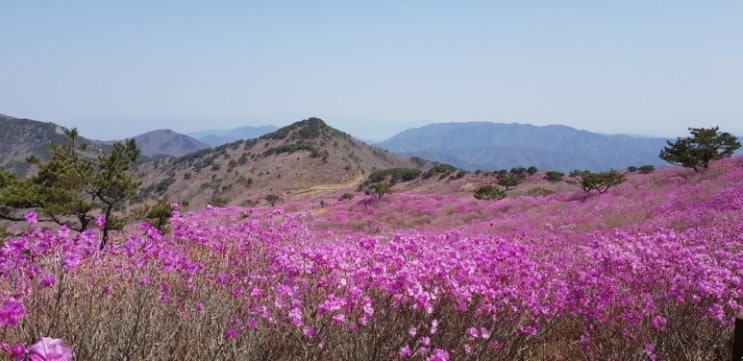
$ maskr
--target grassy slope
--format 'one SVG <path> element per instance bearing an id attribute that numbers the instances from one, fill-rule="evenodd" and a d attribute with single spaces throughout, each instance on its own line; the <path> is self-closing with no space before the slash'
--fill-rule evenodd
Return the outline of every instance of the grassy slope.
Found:
<path id="1" fill-rule="evenodd" d="M 626 182 L 605 194 L 587 193 L 565 182 L 552 183 L 542 180 L 540 175 L 535 175 L 508 193 L 510 197 L 500 201 L 478 201 L 471 196 L 477 185 L 495 183 L 495 177 L 470 174 L 458 180 L 419 180 L 395 185 L 396 192 L 374 203 L 366 203 L 367 197 L 357 193 L 352 201 L 339 201 L 342 191 L 329 192 L 320 198 L 282 202 L 276 206 L 289 211 L 311 211 L 318 227 L 332 229 L 336 232 L 392 233 L 411 229 L 426 230 L 464 229 L 472 233 L 510 232 L 521 227 L 533 227 L 539 229 L 553 229 L 564 228 L 584 232 L 617 228 L 638 229 L 650 224 L 681 230 L 699 224 L 692 224 L 678 212 L 701 202 L 711 202 L 726 191 L 740 186 L 743 161 L 743 157 L 736 157 L 713 164 L 709 171 L 696 173 L 690 169 L 676 168 L 659 169 L 650 174 L 630 173 Z M 530 197 L 523 194 L 536 187 L 547 188 L 558 192 L 545 197 Z M 269 212 L 270 208 L 255 208 L 255 212 Z M 325 200 L 325 207 L 320 206 L 319 199 Z"/>

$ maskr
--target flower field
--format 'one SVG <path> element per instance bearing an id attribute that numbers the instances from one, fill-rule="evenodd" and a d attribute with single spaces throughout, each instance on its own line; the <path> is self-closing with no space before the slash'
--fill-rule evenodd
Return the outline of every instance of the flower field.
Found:
<path id="1" fill-rule="evenodd" d="M 205 209 L 188 212 L 175 206 L 165 235 L 145 223 L 117 236 L 101 251 L 96 229 L 77 234 L 65 229 L 41 230 L 30 215 L 28 231 L 22 236 L 6 240 L 0 252 L 0 322 L 5 359 L 69 360 L 68 345 L 77 360 L 552 360 L 729 360 L 734 316 L 743 300 L 743 157 L 722 160 L 704 172 L 668 168 L 648 175 L 634 175 L 625 183 L 603 195 L 578 190 L 541 197 L 512 198 L 494 202 L 437 195 L 391 194 L 374 203 L 363 200 L 330 201 L 322 207 L 315 201 L 293 201 L 271 207 Z M 60 352 L 40 356 L 25 349 L 40 349 L 36 341 L 56 346 Z"/>

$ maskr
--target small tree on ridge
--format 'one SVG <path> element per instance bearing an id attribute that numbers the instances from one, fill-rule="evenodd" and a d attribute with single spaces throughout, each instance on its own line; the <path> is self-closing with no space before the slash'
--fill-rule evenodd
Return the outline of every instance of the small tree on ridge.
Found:
<path id="1" fill-rule="evenodd" d="M 506 193 L 504 191 L 493 185 L 486 185 L 477 189 L 474 193 L 474 197 L 479 200 L 498 200 L 502 199 L 506 197 Z"/>
<path id="2" fill-rule="evenodd" d="M 626 179 L 625 175 L 615 170 L 611 170 L 603 173 L 585 172 L 581 175 L 581 187 L 585 192 L 589 192 L 592 190 L 596 190 L 600 193 L 605 193 L 610 187 L 619 185 L 625 181 Z"/>
<path id="3" fill-rule="evenodd" d="M 688 128 L 692 136 L 683 138 L 678 138 L 675 142 L 667 141 L 668 145 L 661 151 L 659 157 L 669 163 L 693 169 L 698 172 L 699 167 L 708 168 L 710 160 L 716 160 L 731 156 L 741 145 L 737 138 L 726 132 L 719 132 L 719 127 L 713 127 L 711 128 Z"/>

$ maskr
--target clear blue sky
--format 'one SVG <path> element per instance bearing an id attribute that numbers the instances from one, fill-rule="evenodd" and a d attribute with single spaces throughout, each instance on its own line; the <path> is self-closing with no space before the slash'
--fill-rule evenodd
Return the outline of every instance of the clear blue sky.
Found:
<path id="1" fill-rule="evenodd" d="M 314 115 L 360 138 L 382 139 L 404 129 L 432 122 L 465 121 L 519 122 L 538 125 L 562 124 L 598 132 L 675 136 L 686 134 L 686 127 L 718 125 L 724 130 L 743 135 L 743 1 L 232 1 L 50 1 L 0 0 L 0 113 L 78 127 L 85 136 L 108 139 L 126 137 L 157 128 L 170 128 L 181 132 L 248 125 L 285 125 Z"/>

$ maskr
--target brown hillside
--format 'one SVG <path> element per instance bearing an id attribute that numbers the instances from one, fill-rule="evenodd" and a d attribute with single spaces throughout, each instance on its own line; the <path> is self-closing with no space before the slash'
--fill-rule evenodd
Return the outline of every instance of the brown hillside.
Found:
<path id="1" fill-rule="evenodd" d="M 369 145 L 327 125 L 320 118 L 309 118 L 252 140 L 242 140 L 212 149 L 206 149 L 177 158 L 162 159 L 143 163 L 135 169 L 135 174 L 142 182 L 141 193 L 132 203 L 149 202 L 163 198 L 178 201 L 186 201 L 195 206 L 206 204 L 249 204 L 262 200 L 267 194 L 274 194 L 283 199 L 310 198 L 326 192 L 346 190 L 353 191 L 372 171 L 389 168 L 414 166 L 410 161 Z"/>
<path id="2" fill-rule="evenodd" d="M 43 122 L 27 119 L 21 119 L 0 115 L 0 165 L 23 178 L 34 172 L 26 161 L 29 156 L 34 155 L 43 160 L 48 160 L 50 156 L 49 143 L 64 144 L 70 140 L 65 136 L 65 128 L 52 122 Z M 84 155 L 94 157 L 102 146 L 93 146 Z M 88 139 L 80 136 L 80 142 L 91 143 Z"/>

